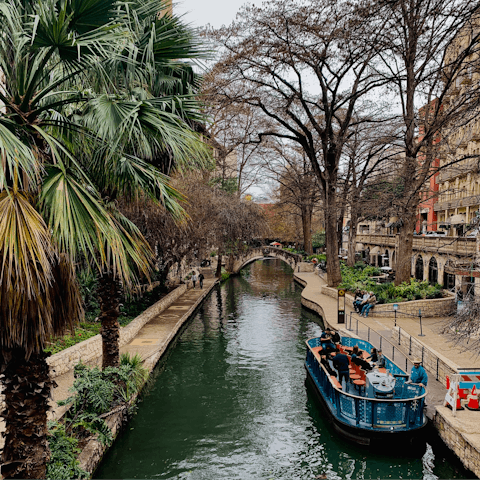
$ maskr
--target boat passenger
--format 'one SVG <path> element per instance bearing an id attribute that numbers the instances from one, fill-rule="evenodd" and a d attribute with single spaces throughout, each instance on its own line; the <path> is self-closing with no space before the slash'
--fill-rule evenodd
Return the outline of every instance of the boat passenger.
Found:
<path id="1" fill-rule="evenodd" d="M 327 327 L 322 333 L 320 337 L 320 341 L 323 348 L 327 353 L 331 351 L 334 351 L 336 347 L 332 341 L 331 333 L 329 328 Z"/>
<path id="2" fill-rule="evenodd" d="M 412 367 L 409 380 L 405 383 L 417 384 L 421 386 L 426 387 L 428 382 L 428 377 L 426 372 L 423 366 L 421 366 L 421 360 L 417 358 L 413 360 L 413 367 Z"/>
<path id="3" fill-rule="evenodd" d="M 369 361 L 373 363 L 377 363 L 378 359 L 377 349 L 374 347 L 372 347 L 370 355 L 367 359 Z"/>
<path id="4" fill-rule="evenodd" d="M 354 364 L 359 365 L 362 369 L 367 370 L 372 370 L 372 367 L 369 362 L 368 362 L 362 358 L 363 352 L 359 350 L 358 346 L 354 346 L 351 358 L 351 360 Z"/>
<path id="5" fill-rule="evenodd" d="M 349 380 L 349 362 L 348 357 L 342 353 L 341 354 L 337 348 L 334 353 L 333 362 L 333 366 L 337 369 L 339 378 L 338 379 L 341 384 L 343 378 L 347 384 Z"/>
<path id="6" fill-rule="evenodd" d="M 332 329 L 330 329 L 331 338 L 333 343 L 336 345 L 341 343 L 341 338 L 338 332 Z"/>
<path id="7" fill-rule="evenodd" d="M 380 368 L 385 368 L 386 364 L 386 360 L 383 354 L 381 349 L 378 349 L 377 356 L 378 357 L 377 362 L 377 367 Z"/>
<path id="8" fill-rule="evenodd" d="M 329 374 L 330 375 L 337 377 L 337 373 L 331 367 L 326 354 L 322 354 L 320 355 L 321 359 L 321 363 L 325 368 Z"/>

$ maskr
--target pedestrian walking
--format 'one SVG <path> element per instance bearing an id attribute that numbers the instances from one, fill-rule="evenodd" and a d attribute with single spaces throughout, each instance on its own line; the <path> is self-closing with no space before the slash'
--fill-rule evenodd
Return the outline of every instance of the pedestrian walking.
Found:
<path id="1" fill-rule="evenodd" d="M 195 290 L 196 286 L 196 282 L 198 278 L 195 271 L 192 272 L 192 277 L 193 287 Z"/>
<path id="2" fill-rule="evenodd" d="M 203 273 L 200 273 L 198 277 L 199 281 L 200 288 L 203 289 L 203 285 L 204 277 Z"/>

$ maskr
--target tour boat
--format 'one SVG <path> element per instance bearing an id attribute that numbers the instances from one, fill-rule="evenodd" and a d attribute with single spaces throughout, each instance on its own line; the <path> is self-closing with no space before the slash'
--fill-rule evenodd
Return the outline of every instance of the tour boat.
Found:
<path id="1" fill-rule="evenodd" d="M 412 444 L 414 438 L 418 439 L 420 430 L 426 426 L 427 421 L 424 411 L 426 391 L 423 386 L 406 383 L 409 375 L 385 356 L 386 368 L 382 369 L 375 368 L 367 372 L 350 362 L 350 381 L 340 384 L 336 376 L 330 374 L 321 362 L 320 353 L 322 349 L 320 337 L 307 340 L 307 353 L 305 365 L 309 377 L 336 431 L 356 443 L 366 445 L 385 445 L 392 448 L 392 442 L 400 442 L 404 445 Z M 348 355 L 356 344 L 361 351 L 370 352 L 373 346 L 368 342 L 354 337 L 342 337 L 339 350 Z M 329 360 L 330 367 L 334 368 L 330 359 Z"/>

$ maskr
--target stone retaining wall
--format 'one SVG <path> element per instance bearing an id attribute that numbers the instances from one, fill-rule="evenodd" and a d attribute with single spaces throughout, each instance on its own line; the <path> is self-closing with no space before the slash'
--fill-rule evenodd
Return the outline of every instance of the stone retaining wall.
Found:
<path id="1" fill-rule="evenodd" d="M 314 272 L 315 270 L 315 264 L 314 264 L 310 262 L 299 262 L 297 265 L 297 272 Z"/>
<path id="2" fill-rule="evenodd" d="M 85 363 L 91 362 L 102 355 L 102 342 L 101 335 L 97 335 L 88 339 L 51 356 L 47 360 L 50 367 L 51 379 L 63 374 L 74 368 L 75 365 L 81 361 Z M 187 285 L 183 284 L 178 287 L 146 310 L 132 321 L 129 325 L 120 329 L 120 347 L 129 343 L 136 336 L 140 329 L 154 317 L 167 308 L 186 291 Z"/>
<path id="3" fill-rule="evenodd" d="M 415 358 L 416 357 L 422 359 L 423 365 L 428 372 L 435 378 L 437 377 L 437 368 L 438 370 L 438 381 L 442 383 L 446 386 L 446 376 L 452 377 L 452 375 L 456 374 L 457 370 L 451 366 L 452 362 L 447 360 L 440 354 L 424 344 L 401 329 L 401 327 L 393 327 L 391 338 L 394 344 L 400 346 L 403 351 Z"/>
<path id="4" fill-rule="evenodd" d="M 453 295 L 448 297 L 437 299 L 429 299 L 403 302 L 399 303 L 399 309 L 397 312 L 397 318 L 417 316 L 421 308 L 422 317 L 444 317 L 453 311 L 455 307 L 455 300 Z M 370 310 L 369 315 L 373 317 L 393 316 L 393 304 L 376 304 L 374 308 Z M 337 299 L 338 295 L 338 290 L 327 286 L 321 286 L 321 293 L 332 298 Z M 346 305 L 353 309 L 354 296 L 347 294 L 345 295 Z"/>
<path id="5" fill-rule="evenodd" d="M 471 470 L 476 476 L 480 478 L 480 457 L 479 452 L 474 442 L 469 439 L 469 434 L 458 431 L 457 424 L 453 425 L 447 416 L 451 413 L 446 411 L 446 407 L 437 407 L 433 421 L 438 433 L 444 442 L 456 455 L 467 469 Z"/>

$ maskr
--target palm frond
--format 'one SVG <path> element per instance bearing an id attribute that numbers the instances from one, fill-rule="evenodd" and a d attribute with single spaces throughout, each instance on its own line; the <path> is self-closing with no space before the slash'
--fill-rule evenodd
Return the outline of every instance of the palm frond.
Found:
<path id="1" fill-rule="evenodd" d="M 75 322 L 79 320 L 82 313 L 79 290 L 73 272 L 71 262 L 66 262 L 64 257 L 59 257 L 47 226 L 26 195 L 16 189 L 0 192 L 0 259 L 1 263 L 0 280 L 0 341 L 2 346 L 12 348 L 19 347 L 26 348 L 28 354 L 41 352 L 45 346 L 45 342 L 53 336 L 61 334 Z"/>

